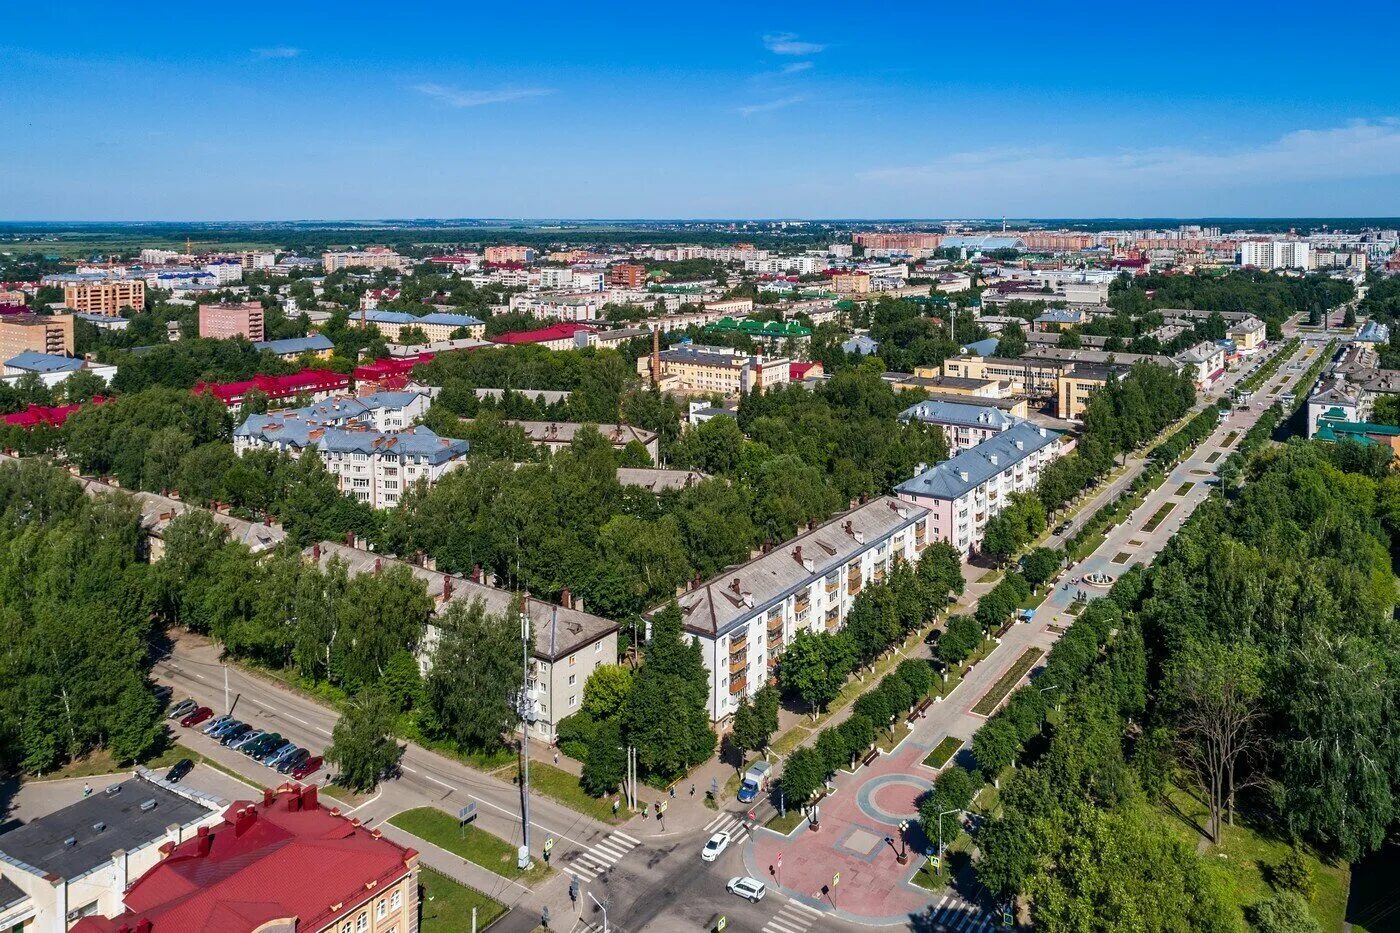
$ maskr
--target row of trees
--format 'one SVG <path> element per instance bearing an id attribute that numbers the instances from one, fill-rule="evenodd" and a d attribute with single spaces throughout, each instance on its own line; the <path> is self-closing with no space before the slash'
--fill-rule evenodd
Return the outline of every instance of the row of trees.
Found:
<path id="1" fill-rule="evenodd" d="M 5 633 L 5 650 L 0 651 L 0 771 L 18 768 L 31 773 L 43 773 L 98 747 L 108 747 L 118 762 L 137 761 L 161 740 L 161 710 L 150 680 L 153 600 L 150 569 L 142 560 L 139 514 L 127 496 L 86 497 L 78 483 L 61 470 L 36 463 L 0 464 L 0 627 Z"/>
<path id="2" fill-rule="evenodd" d="M 838 695 L 850 674 L 859 666 L 870 665 L 882 654 L 925 623 L 954 596 L 962 593 L 961 560 L 955 548 L 945 542 L 935 542 L 925 550 L 916 567 L 899 560 L 884 582 L 867 586 L 855 599 L 842 630 L 832 633 L 801 630 L 780 656 L 777 671 L 779 688 L 788 696 L 801 702 L 814 716 Z"/>

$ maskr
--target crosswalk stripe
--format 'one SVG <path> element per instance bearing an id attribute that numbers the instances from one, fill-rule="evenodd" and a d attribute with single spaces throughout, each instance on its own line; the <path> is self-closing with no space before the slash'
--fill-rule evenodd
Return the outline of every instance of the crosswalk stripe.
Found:
<path id="1" fill-rule="evenodd" d="M 825 916 L 824 912 L 816 908 L 810 906 L 800 901 L 790 900 L 786 907 L 794 908 L 800 911 L 804 911 L 809 913 L 815 917 L 821 917 Z"/>
<path id="2" fill-rule="evenodd" d="M 618 842 L 603 841 L 593 846 L 591 851 L 609 855 L 615 858 L 620 858 L 626 855 L 634 847 Z"/>
<path id="3" fill-rule="evenodd" d="M 790 926 L 776 918 L 774 918 L 767 923 L 763 929 L 772 933 L 805 933 L 806 926 L 796 927 Z"/>
<path id="4" fill-rule="evenodd" d="M 639 845 L 640 841 L 618 830 L 614 830 L 610 835 L 610 837 L 616 837 L 630 843 L 634 846 Z"/>

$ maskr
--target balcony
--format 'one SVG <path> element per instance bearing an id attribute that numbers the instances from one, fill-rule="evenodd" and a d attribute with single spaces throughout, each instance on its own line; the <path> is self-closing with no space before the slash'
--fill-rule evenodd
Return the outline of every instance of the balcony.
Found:
<path id="1" fill-rule="evenodd" d="M 730 678 L 729 692 L 731 696 L 740 694 L 745 691 L 747 684 L 746 677 Z"/>
<path id="2" fill-rule="evenodd" d="M 805 596 L 795 601 L 794 608 L 795 615 L 800 616 L 808 611 L 810 607 L 810 600 Z"/>
<path id="3" fill-rule="evenodd" d="M 839 626 L 839 617 L 837 611 L 834 609 L 827 613 L 825 620 L 825 628 L 827 632 L 834 632 Z"/>
<path id="4" fill-rule="evenodd" d="M 834 593 L 839 587 L 839 578 L 827 579 L 825 582 L 825 592 L 828 594 Z"/>
<path id="5" fill-rule="evenodd" d="M 783 616 L 779 615 L 769 619 L 767 623 L 767 630 L 770 636 L 776 631 L 781 632 L 784 626 Z"/>
<path id="6" fill-rule="evenodd" d="M 747 652 L 743 651 L 736 654 L 732 653 L 729 659 L 729 668 L 731 674 L 746 670 L 747 666 Z"/>
<path id="7" fill-rule="evenodd" d="M 731 653 L 741 651 L 747 646 L 747 631 L 746 628 L 743 632 L 730 636 L 730 649 Z"/>
<path id="8" fill-rule="evenodd" d="M 769 632 L 767 640 L 767 647 L 771 656 L 774 650 L 782 647 L 783 643 L 783 632 L 780 630 Z"/>
<path id="9" fill-rule="evenodd" d="M 872 583 L 877 585 L 883 582 L 887 573 L 883 567 L 877 567 L 872 575 Z"/>

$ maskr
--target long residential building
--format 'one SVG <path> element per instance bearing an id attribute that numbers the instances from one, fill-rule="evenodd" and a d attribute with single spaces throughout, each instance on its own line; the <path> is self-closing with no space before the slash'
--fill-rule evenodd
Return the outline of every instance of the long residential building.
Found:
<path id="1" fill-rule="evenodd" d="M 237 303 L 217 304 L 204 304 L 199 307 L 198 325 L 200 337 L 226 339 L 241 337 L 254 342 L 266 340 L 264 308 L 257 300 Z"/>
<path id="2" fill-rule="evenodd" d="M 354 398 L 333 399 L 293 411 L 250 415 L 234 432 L 234 450 L 240 456 L 253 449 L 273 449 L 297 457 L 314 447 L 342 493 L 377 508 L 396 507 L 405 491 L 420 480 L 432 485 L 447 472 L 464 464 L 469 448 L 468 441 L 441 437 L 426 427 L 410 425 L 429 407 L 427 397 L 417 392 L 385 392 Z"/>
<path id="3" fill-rule="evenodd" d="M 659 352 L 660 379 L 675 379 L 677 389 L 690 392 L 717 393 L 727 396 L 782 385 L 790 381 L 790 358 L 751 356 L 729 347 L 712 347 L 686 344 Z M 645 376 L 650 374 L 651 358 L 643 355 L 637 362 L 638 372 Z"/>
<path id="4" fill-rule="evenodd" d="M 64 305 L 72 311 L 116 316 L 124 309 L 143 310 L 145 299 L 146 283 L 140 280 L 104 279 L 64 283 Z"/>
<path id="5" fill-rule="evenodd" d="M 834 632 L 843 627 L 854 600 L 865 586 L 883 582 L 897 558 L 914 563 L 931 539 L 928 509 L 883 495 L 830 520 L 745 563 L 729 569 L 677 596 L 686 635 L 701 645 L 702 658 L 710 676 L 707 705 L 712 722 L 721 722 L 733 714 L 741 698 L 753 695 L 771 676 L 782 652 L 799 631 Z M 648 618 L 665 609 L 663 604 L 648 611 Z"/>
<path id="6" fill-rule="evenodd" d="M 30 313 L 0 314 L 0 360 L 8 359 L 19 354 L 29 351 L 45 354 L 72 355 L 75 349 L 74 317 L 70 314 L 41 315 Z"/>
<path id="7" fill-rule="evenodd" d="M 387 248 L 374 247 L 362 250 L 324 253 L 322 259 L 324 271 L 333 272 L 343 268 L 360 267 L 375 269 L 387 268 L 399 271 L 409 265 L 409 260 Z"/>
<path id="8" fill-rule="evenodd" d="M 422 331 L 428 342 L 448 340 L 459 330 L 465 331 L 468 338 L 480 340 L 485 335 L 485 325 L 483 321 L 471 315 L 446 312 L 435 312 L 420 316 L 398 311 L 370 309 L 351 316 L 348 323 L 352 326 L 376 326 L 387 341 L 401 342 L 403 329 L 415 327 Z"/>
<path id="9" fill-rule="evenodd" d="M 898 416 L 901 421 L 915 421 L 940 427 L 947 440 L 951 454 L 961 453 L 1015 426 L 1023 420 L 998 407 L 945 401 L 924 400 L 909 407 Z"/>
<path id="10" fill-rule="evenodd" d="M 1004 508 L 1011 493 L 1033 491 L 1045 466 L 1068 451 L 1060 434 L 1027 422 L 1022 422 L 896 486 L 894 492 L 903 500 L 927 509 L 929 513 L 929 533 L 933 539 L 947 541 L 965 555 L 979 549 L 988 520 Z"/>

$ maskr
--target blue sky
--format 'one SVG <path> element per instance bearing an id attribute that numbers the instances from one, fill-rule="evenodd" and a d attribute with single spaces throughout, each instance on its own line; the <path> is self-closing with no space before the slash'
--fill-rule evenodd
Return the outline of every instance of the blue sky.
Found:
<path id="1" fill-rule="evenodd" d="M 1392 4 L 1359 2 L 1330 14 L 1314 3 L 1222 4 L 1173 19 L 1171 7 L 948 4 L 716 4 L 709 10 L 672 4 L 520 5 L 344 3 L 338 20 L 317 4 L 230 7 L 159 3 L 115 17 L 110 4 L 73 0 L 9 10 L 0 40 L 0 107 L 6 139 L 0 154 L 0 219 L 279 219 L 413 217 L 811 217 L 1400 215 L 1400 94 L 1393 74 L 1400 31 Z"/>

